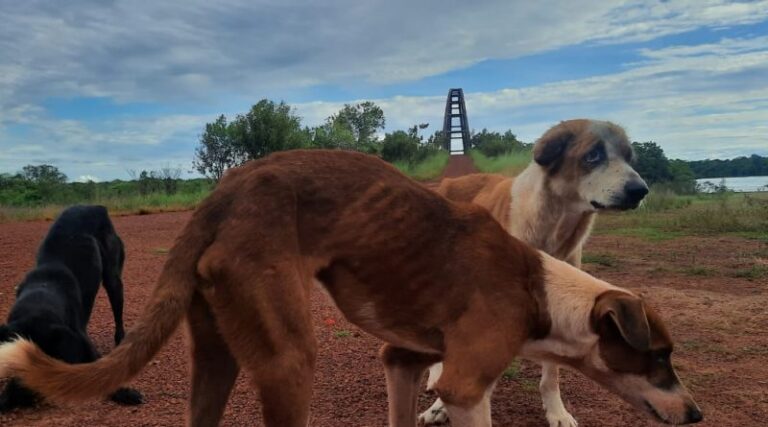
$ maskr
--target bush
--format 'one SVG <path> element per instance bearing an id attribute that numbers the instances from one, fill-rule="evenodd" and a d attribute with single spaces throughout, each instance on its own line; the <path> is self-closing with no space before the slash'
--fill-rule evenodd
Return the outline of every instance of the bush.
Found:
<path id="1" fill-rule="evenodd" d="M 470 143 L 471 147 L 478 150 L 488 157 L 497 157 L 515 151 L 519 151 L 524 149 L 524 144 L 518 140 L 511 131 L 507 131 L 503 134 L 496 132 L 490 132 L 484 129 L 480 133 L 474 134 L 471 138 Z"/>

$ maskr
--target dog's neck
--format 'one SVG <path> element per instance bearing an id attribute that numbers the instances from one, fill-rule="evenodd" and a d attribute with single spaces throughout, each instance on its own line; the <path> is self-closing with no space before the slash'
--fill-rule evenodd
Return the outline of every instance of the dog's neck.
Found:
<path id="1" fill-rule="evenodd" d="M 576 197 L 569 197 L 556 194 L 551 187 L 546 172 L 536 162 L 532 162 L 523 172 L 514 179 L 511 190 L 510 212 L 507 228 L 512 235 L 560 259 L 570 260 L 574 253 L 575 249 L 579 248 L 590 231 L 596 212 L 590 204 Z"/>
<path id="2" fill-rule="evenodd" d="M 541 339 L 532 339 L 525 343 L 520 355 L 527 359 L 537 361 L 547 361 L 565 364 L 584 357 L 595 344 L 598 338 L 591 326 L 591 314 L 598 296 L 609 290 L 627 291 L 595 278 L 581 270 L 540 251 L 543 265 L 546 307 L 551 323 L 549 334 Z"/>

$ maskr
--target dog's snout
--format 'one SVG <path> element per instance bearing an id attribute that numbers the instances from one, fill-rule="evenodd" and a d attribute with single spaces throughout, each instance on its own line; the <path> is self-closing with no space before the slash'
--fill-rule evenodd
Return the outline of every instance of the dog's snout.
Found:
<path id="1" fill-rule="evenodd" d="M 686 423 L 697 423 L 703 420 L 703 415 L 700 409 L 694 405 L 688 407 L 686 415 Z"/>
<path id="2" fill-rule="evenodd" d="M 624 189 L 627 199 L 628 199 L 634 202 L 639 202 L 648 194 L 649 190 L 647 186 L 644 182 L 640 181 L 631 181 L 626 184 Z"/>

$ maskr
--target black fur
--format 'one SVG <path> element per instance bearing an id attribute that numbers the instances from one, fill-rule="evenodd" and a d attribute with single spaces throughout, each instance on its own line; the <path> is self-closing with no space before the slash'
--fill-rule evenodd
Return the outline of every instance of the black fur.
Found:
<path id="1" fill-rule="evenodd" d="M 0 342 L 10 341 L 19 335 L 34 342 L 48 355 L 70 363 L 87 363 L 100 357 L 87 335 L 86 330 L 100 282 L 104 285 L 113 311 L 115 323 L 115 344 L 119 343 L 125 334 L 122 320 L 123 300 L 123 285 L 121 277 L 124 260 L 124 247 L 110 220 L 106 209 L 102 206 L 75 206 L 65 209 L 53 224 L 38 251 L 35 267 L 29 272 L 17 288 L 16 299 L 5 325 L 0 325 Z M 34 393 L 26 389 L 15 379 L 11 379 L 0 395 L 0 413 L 14 408 L 34 406 L 38 399 Z M 137 390 L 122 388 L 110 395 L 110 399 L 118 403 L 132 405 L 142 403 L 143 397 Z"/>

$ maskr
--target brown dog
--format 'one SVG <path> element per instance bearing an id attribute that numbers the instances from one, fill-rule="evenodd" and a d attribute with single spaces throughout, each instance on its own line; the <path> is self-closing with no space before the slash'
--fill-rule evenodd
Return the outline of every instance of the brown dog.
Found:
<path id="1" fill-rule="evenodd" d="M 452 203 L 405 177 L 385 162 L 362 154 L 337 151 L 296 151 L 277 154 L 230 171 L 214 191 L 198 208 L 170 252 L 164 270 L 140 320 L 115 350 L 92 364 L 69 365 L 46 356 L 32 342 L 20 340 L 0 346 L 0 376 L 13 376 L 55 402 L 93 399 L 117 388 L 142 370 L 186 315 L 192 340 L 193 371 L 189 424 L 193 426 L 217 426 L 239 369 L 244 368 L 260 393 L 266 426 L 299 427 L 307 426 L 316 350 L 309 301 L 313 281 L 320 281 L 349 321 L 386 342 L 381 353 L 386 372 L 391 426 L 414 426 L 416 421 L 416 398 L 421 375 L 427 366 L 442 360 L 444 369 L 436 388 L 456 426 L 491 426 L 489 395 L 506 366 L 517 355 L 569 365 L 612 390 L 639 409 L 671 424 L 701 420 L 698 408 L 677 377 L 669 360 L 673 345 L 660 319 L 637 296 L 598 280 L 569 265 L 533 249 L 507 234 L 485 209 L 473 205 Z"/>
<path id="2" fill-rule="evenodd" d="M 582 119 L 565 121 L 548 130 L 534 145 L 534 160 L 519 176 L 512 178 L 495 174 L 475 174 L 442 181 L 438 192 L 453 201 L 470 202 L 483 206 L 501 223 L 508 233 L 529 244 L 577 267 L 581 266 L 582 247 L 590 232 L 596 213 L 603 209 L 634 209 L 648 192 L 648 187 L 631 165 L 632 149 L 624 130 L 619 126 L 609 122 Z M 544 363 L 540 388 L 543 404 L 550 427 L 577 427 L 577 422 L 564 406 L 560 394 L 557 365 Z M 420 420 L 425 424 L 443 423 L 448 419 L 443 403 L 438 399 L 431 407 L 420 415 Z M 429 387 L 436 382 L 440 372 L 440 365 L 430 368 Z"/>

